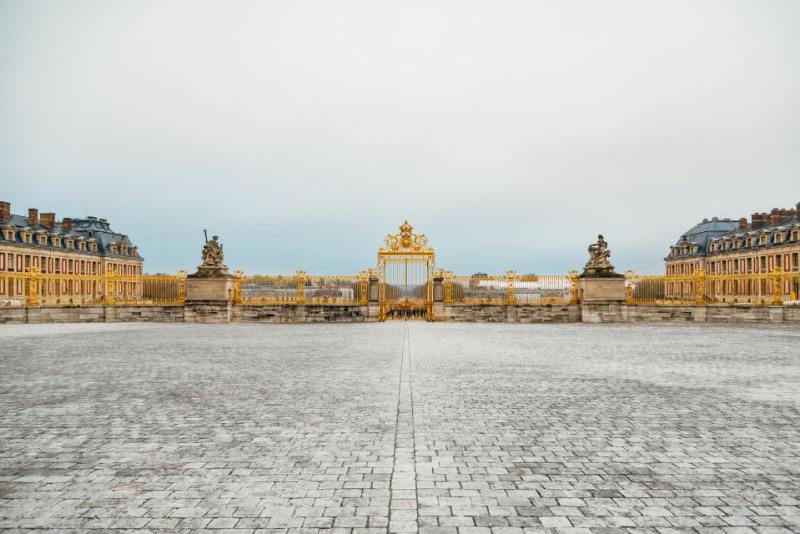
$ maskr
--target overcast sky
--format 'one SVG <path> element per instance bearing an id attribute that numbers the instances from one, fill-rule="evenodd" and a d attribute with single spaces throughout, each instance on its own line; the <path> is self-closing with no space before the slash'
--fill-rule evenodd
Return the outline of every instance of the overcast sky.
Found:
<path id="1" fill-rule="evenodd" d="M 668 245 L 705 216 L 736 217 L 800 202 L 800 4 L 797 0 L 577 1 L 252 1 L 0 1 L 0 199 L 10 201 L 16 214 L 32 206 L 62 216 L 103 216 L 140 246 L 148 273 L 195 267 L 199 261 L 203 227 L 222 237 L 228 266 L 252 273 L 294 272 L 348 273 L 374 265 L 377 246 L 406 218 L 431 239 L 440 265 L 461 273 L 505 271 L 560 273 L 585 264 L 587 245 L 603 232 L 618 271 L 662 272 Z"/>

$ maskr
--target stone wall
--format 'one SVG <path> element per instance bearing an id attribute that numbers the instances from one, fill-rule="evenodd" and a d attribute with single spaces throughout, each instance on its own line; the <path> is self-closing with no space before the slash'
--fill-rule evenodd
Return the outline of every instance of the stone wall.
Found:
<path id="1" fill-rule="evenodd" d="M 580 322 L 580 308 L 576 305 L 519 305 L 515 306 L 499 305 L 459 305 L 457 306 L 444 306 L 441 313 L 436 314 L 436 321 L 461 322 L 513 322 L 517 323 Z"/>
<path id="2" fill-rule="evenodd" d="M 105 308 L 106 318 L 106 322 L 184 322 L 184 305 L 148 305 L 146 306 L 117 306 Z"/>
<path id="3" fill-rule="evenodd" d="M 378 306 L 339 305 L 230 305 L 225 301 L 194 301 L 185 305 L 135 305 L 71 307 L 63 306 L 25 308 L 21 307 L 0 308 L 0 324 L 99 322 L 190 322 L 213 323 L 239 322 L 248 323 L 298 323 L 373 322 L 378 320 Z M 435 317 L 436 321 L 473 322 L 549 323 L 583 322 L 592 323 L 626 322 L 731 323 L 800 324 L 800 306 L 755 306 L 743 304 L 698 306 L 688 305 L 636 305 L 614 304 L 554 305 L 473 305 L 443 306 L 435 305 Z"/>
<path id="4" fill-rule="evenodd" d="M 694 310 L 695 306 L 687 305 L 627 305 L 627 322 L 649 322 L 653 323 L 662 322 L 694 322 Z"/>
<path id="5" fill-rule="evenodd" d="M 73 323 L 106 322 L 182 322 L 184 318 L 184 307 L 180 305 L 136 305 L 130 306 L 120 305 L 118 306 L 92 306 L 78 307 L 60 306 L 5 308 L 0 308 L 0 324 Z"/>
<path id="6" fill-rule="evenodd" d="M 239 305 L 233 307 L 231 320 L 237 322 L 280 323 L 333 322 L 362 322 L 373 320 L 370 316 L 367 306 L 349 305 L 290 305 Z"/>
<path id="7" fill-rule="evenodd" d="M 592 323 L 605 323 L 628 322 L 627 305 L 615 302 L 607 304 L 582 304 L 580 307 L 581 322 Z"/>
<path id="8" fill-rule="evenodd" d="M 186 303 L 184 307 L 184 318 L 185 322 L 200 323 L 227 323 L 231 320 L 233 307 L 229 301 L 225 300 L 195 300 Z"/>
<path id="9" fill-rule="evenodd" d="M 761 306 L 737 305 L 712 305 L 706 307 L 706 322 L 713 323 L 781 323 L 788 322 L 785 311 L 793 308 L 778 306 Z"/>
<path id="10" fill-rule="evenodd" d="M 745 304 L 713 305 L 628 305 L 626 322 L 693 322 L 700 323 L 704 322 L 713 323 L 789 323 L 800 324 L 800 306 L 757 306 Z"/>

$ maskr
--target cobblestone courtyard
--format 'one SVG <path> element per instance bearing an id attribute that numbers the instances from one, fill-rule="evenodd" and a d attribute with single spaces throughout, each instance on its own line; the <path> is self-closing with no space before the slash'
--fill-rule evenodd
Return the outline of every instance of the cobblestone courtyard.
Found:
<path id="1" fill-rule="evenodd" d="M 93 529 L 156 532 L 204 529 L 211 533 L 372 534 L 423 532 L 429 534 L 525 534 L 537 532 L 800 532 L 800 329 L 788 327 L 642 326 L 436 324 L 398 323 L 354 325 L 223 326 L 120 324 L 0 327 L 0 529 L 6 531 L 86 532 Z"/>

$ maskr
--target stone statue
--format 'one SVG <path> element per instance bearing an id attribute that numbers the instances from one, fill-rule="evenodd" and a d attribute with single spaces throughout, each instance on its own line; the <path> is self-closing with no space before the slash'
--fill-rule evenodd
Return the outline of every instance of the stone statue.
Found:
<path id="1" fill-rule="evenodd" d="M 202 250 L 202 265 L 216 267 L 224 266 L 223 263 L 224 254 L 222 245 L 219 241 L 219 236 L 214 235 L 211 241 L 207 241 Z"/>
<path id="2" fill-rule="evenodd" d="M 609 260 L 611 254 L 608 248 L 608 243 L 604 240 L 603 235 L 598 235 L 598 241 L 589 245 L 588 250 L 590 257 L 584 268 L 582 277 L 591 276 L 613 277 L 622 276 L 614 272 L 614 267 Z"/>
<path id="3" fill-rule="evenodd" d="M 202 262 L 195 273 L 187 276 L 191 278 L 206 278 L 231 277 L 228 269 L 223 262 L 224 256 L 223 247 L 219 240 L 219 236 L 214 235 L 211 240 L 207 240 L 202 250 Z"/>
<path id="4" fill-rule="evenodd" d="M 613 269 L 613 268 L 608 259 L 610 256 L 610 252 L 607 247 L 607 243 L 601 234 L 600 234 L 596 243 L 590 244 L 588 250 L 590 258 L 585 267 L 585 269 L 593 268 L 596 269 Z"/>

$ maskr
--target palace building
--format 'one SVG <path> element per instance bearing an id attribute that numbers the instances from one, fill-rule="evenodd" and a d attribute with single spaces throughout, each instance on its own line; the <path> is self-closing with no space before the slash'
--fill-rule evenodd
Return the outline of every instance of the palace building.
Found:
<path id="1" fill-rule="evenodd" d="M 705 219 L 682 235 L 670 249 L 669 255 L 665 259 L 667 277 L 685 277 L 693 275 L 701 269 L 704 275 L 714 278 L 732 277 L 731 283 L 726 285 L 724 280 L 712 289 L 743 297 L 761 297 L 767 290 L 767 283 L 759 283 L 759 276 L 763 279 L 768 275 L 778 273 L 797 273 L 800 268 L 800 203 L 793 209 L 774 208 L 768 213 L 753 213 L 749 222 L 745 217 L 737 220 L 713 218 Z M 796 294 L 797 287 L 787 287 L 784 291 Z M 749 276 L 750 282 L 743 279 Z"/>
<path id="2" fill-rule="evenodd" d="M 107 219 L 94 217 L 78 218 L 67 218 L 57 221 L 55 213 L 39 213 L 37 209 L 29 209 L 27 215 L 12 214 L 10 202 L 0 202 L 0 273 L 22 273 L 34 270 L 44 275 L 74 276 L 76 280 L 85 275 L 100 275 L 113 272 L 121 277 L 133 277 L 142 275 L 143 260 L 136 247 L 126 235 L 113 231 Z M 141 290 L 138 283 L 121 281 L 119 287 L 121 297 L 133 297 Z M 52 282 L 42 290 L 45 297 L 61 295 L 64 290 L 59 283 Z M 11 297 L 23 290 L 10 283 L 8 287 L 0 288 L 1 297 Z M 87 282 L 77 296 L 90 296 L 100 290 Z M 75 289 L 70 287 L 69 295 L 74 296 Z"/>

